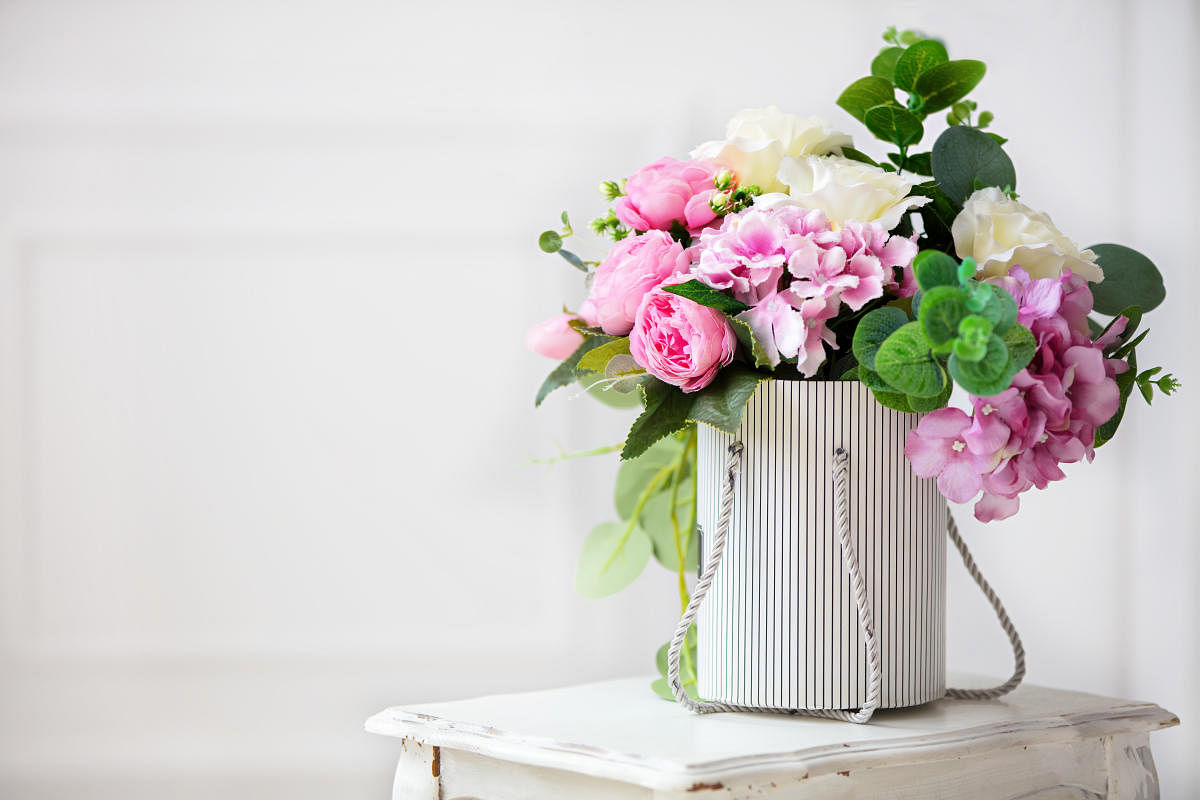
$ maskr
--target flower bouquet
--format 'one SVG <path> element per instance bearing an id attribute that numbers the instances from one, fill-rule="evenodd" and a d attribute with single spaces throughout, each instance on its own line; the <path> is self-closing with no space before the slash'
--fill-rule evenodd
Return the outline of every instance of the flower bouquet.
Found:
<path id="1" fill-rule="evenodd" d="M 612 208 L 591 223 L 591 231 L 614 242 L 599 261 L 587 261 L 563 245 L 574 232 L 564 211 L 561 230 L 543 232 L 538 244 L 584 274 L 587 295 L 579 305 L 531 329 L 527 344 L 538 353 L 561 360 L 537 393 L 538 405 L 557 388 L 579 383 L 600 399 L 636 398 L 642 408 L 622 445 L 615 500 L 620 522 L 598 525 L 586 540 L 576 581 L 580 592 L 593 597 L 615 592 L 636 578 L 652 556 L 677 574 L 682 608 L 690 605 L 686 573 L 697 568 L 697 526 L 710 533 L 717 520 L 725 448 L 763 424 L 808 447 L 785 428 L 824 413 L 813 392 L 838 392 L 829 418 L 850 420 L 835 436 L 866 438 L 850 407 L 863 397 L 891 432 L 904 485 L 926 483 L 954 504 L 973 502 L 975 518 L 987 522 L 1015 515 L 1023 493 L 1064 478 L 1061 464 L 1087 460 L 1116 433 L 1134 388 L 1149 404 L 1155 393 L 1171 394 L 1178 385 L 1172 376 L 1138 366 L 1142 318 L 1166 297 L 1161 274 L 1147 257 L 1119 244 L 1100 244 L 1082 249 L 1017 194 L 1017 174 L 988 113 L 968 97 L 986 73 L 981 61 L 950 58 L 942 41 L 891 28 L 868 76 L 850 83 L 836 103 L 888 148 L 878 162 L 822 120 L 787 115 L 775 107 L 742 111 L 729 122 L 724 139 L 698 145 L 684 161 L 668 156 L 600 188 Z M 937 511 L 904 511 L 891 528 L 945 526 Z M 691 695 L 696 691 L 695 635 L 683 647 L 682 682 Z M 763 504 L 796 482 L 789 483 L 737 502 Z M 819 708 L 862 704 L 844 697 L 819 700 Z M 922 147 L 927 128 L 946 123 L 930 147 Z M 966 398 L 962 408 L 950 404 L 956 384 Z M 826 452 L 809 472 L 833 468 Z M 807 527 L 832 527 L 832 516 L 818 517 Z M 760 552 L 776 552 L 787 531 Z M 662 678 L 655 689 L 672 696 Z M 658 660 L 665 676 L 666 645 Z"/>

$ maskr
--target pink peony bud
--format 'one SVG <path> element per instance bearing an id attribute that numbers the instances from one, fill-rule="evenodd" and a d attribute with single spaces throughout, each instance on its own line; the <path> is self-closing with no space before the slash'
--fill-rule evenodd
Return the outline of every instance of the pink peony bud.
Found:
<path id="1" fill-rule="evenodd" d="M 526 339 L 527 347 L 534 352 L 545 357 L 557 360 L 565 359 L 573 353 L 583 341 L 582 334 L 570 327 L 568 323 L 579 318 L 576 314 L 562 313 L 529 328 Z"/>

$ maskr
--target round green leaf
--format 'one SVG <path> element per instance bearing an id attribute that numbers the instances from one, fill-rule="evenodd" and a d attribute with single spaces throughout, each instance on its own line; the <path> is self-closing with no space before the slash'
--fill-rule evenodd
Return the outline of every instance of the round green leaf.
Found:
<path id="1" fill-rule="evenodd" d="M 1031 331 L 1023 325 L 1013 325 L 1003 334 L 1002 339 L 1009 352 L 1009 361 L 1007 369 L 1010 383 L 1013 376 L 1028 365 L 1036 353 L 1037 343 Z"/>
<path id="2" fill-rule="evenodd" d="M 893 80 L 898 87 L 910 92 L 914 91 L 919 78 L 937 65 L 944 64 L 949 60 L 946 49 L 943 44 L 935 40 L 928 39 L 916 43 L 903 52 L 896 61 Z"/>
<path id="3" fill-rule="evenodd" d="M 960 282 L 958 275 L 960 264 L 954 258 L 943 252 L 936 250 L 924 250 L 919 253 L 914 260 L 913 266 L 918 286 L 923 290 L 927 291 L 938 286 L 949 286 L 958 287 Z"/>
<path id="4" fill-rule="evenodd" d="M 1096 253 L 1098 262 L 1104 273 L 1104 281 L 1090 285 L 1093 293 L 1095 310 L 1101 313 L 1115 316 L 1128 306 L 1137 304 L 1145 314 L 1156 307 L 1165 299 L 1166 292 L 1162 276 L 1156 266 L 1144 255 L 1130 248 L 1116 244 L 1097 244 L 1088 248 Z"/>
<path id="5" fill-rule="evenodd" d="M 920 323 L 929 343 L 936 349 L 959 336 L 960 323 L 971 313 L 967 309 L 965 291 L 955 286 L 943 285 L 933 287 L 924 294 L 920 309 Z"/>
<path id="6" fill-rule="evenodd" d="M 838 105 L 860 121 L 864 121 L 868 109 L 883 104 L 895 104 L 895 90 L 890 80 L 874 76 L 869 76 L 857 80 L 844 90 L 837 100 Z"/>
<path id="7" fill-rule="evenodd" d="M 944 389 L 946 378 L 945 371 L 933 357 L 929 342 L 924 333 L 919 322 L 910 322 L 896 331 L 880 346 L 875 359 L 876 370 L 887 383 L 906 394 L 922 397 L 936 396 Z"/>
<path id="8" fill-rule="evenodd" d="M 923 398 L 912 396 L 906 396 L 906 399 L 913 412 L 922 413 L 929 412 L 946 406 L 953 391 L 954 383 L 948 380 L 945 387 L 942 392 L 935 396 L 930 398 Z"/>
<path id="9" fill-rule="evenodd" d="M 902 393 L 887 392 L 871 390 L 875 398 L 882 406 L 905 413 L 912 413 L 913 411 L 908 402 L 908 396 Z"/>
<path id="10" fill-rule="evenodd" d="M 889 305 L 869 312 L 860 321 L 854 332 L 852 343 L 852 351 L 859 364 L 870 370 L 874 369 L 876 354 L 880 345 L 894 332 L 910 321 L 903 310 Z"/>
<path id="11" fill-rule="evenodd" d="M 675 543 L 674 530 L 670 514 L 671 493 L 669 488 L 649 499 L 639 518 L 639 525 L 645 530 L 651 541 L 653 555 L 660 564 L 673 572 L 679 570 L 679 561 Z M 687 538 L 687 522 L 691 518 L 694 499 L 688 482 L 680 488 L 675 508 L 681 536 L 681 547 Z M 699 537 L 693 530 L 685 557 L 685 569 L 689 572 L 695 572 L 698 563 Z"/>
<path id="12" fill-rule="evenodd" d="M 928 114 L 947 108 L 960 100 L 978 85 L 986 73 L 986 67 L 983 62 L 972 60 L 955 60 L 933 66 L 918 77 L 914 91 L 923 98 L 922 111 Z"/>
<path id="13" fill-rule="evenodd" d="M 1001 288 L 990 284 L 982 284 L 988 287 L 991 293 L 989 300 L 977 313 L 991 323 L 993 332 L 1000 335 L 1009 330 L 1016 322 L 1018 314 L 1018 308 L 1016 302 L 1008 292 Z"/>
<path id="14" fill-rule="evenodd" d="M 896 105 L 877 105 L 867 110 L 863 120 L 864 124 L 877 138 L 901 147 L 906 147 L 921 140 L 924 131 L 921 120 L 913 113 Z"/>
<path id="15" fill-rule="evenodd" d="M 967 361 L 954 354 L 950 356 L 948 364 L 950 374 L 959 385 L 972 395 L 986 397 L 1000 393 L 1009 387 L 1013 373 L 1008 372 L 1009 349 L 1001 338 L 993 334 L 987 342 L 985 354 L 977 361 Z"/>
<path id="16" fill-rule="evenodd" d="M 552 230 L 547 230 L 540 234 L 538 241 L 539 248 L 544 252 L 549 253 L 554 253 L 559 251 L 562 247 L 563 242 L 561 235 Z"/>
<path id="17" fill-rule="evenodd" d="M 1016 174 L 1012 162 L 1001 146 L 986 134 L 973 128 L 962 126 L 953 126 L 943 132 L 936 141 L 932 150 L 932 166 L 935 179 L 947 196 L 961 205 L 975 189 L 976 181 L 981 186 L 1016 187 Z"/>
<path id="18" fill-rule="evenodd" d="M 675 436 L 668 436 L 657 441 L 638 457 L 622 462 L 617 474 L 614 492 L 614 501 L 617 512 L 622 520 L 629 520 L 641 495 L 657 474 L 677 462 L 684 445 Z M 655 491 L 660 492 L 670 487 L 669 474 L 657 484 Z"/>
<path id="19" fill-rule="evenodd" d="M 611 595 L 632 583 L 643 571 L 651 555 L 651 543 L 645 532 L 636 526 L 625 536 L 627 525 L 609 522 L 596 526 L 586 538 L 580 556 L 576 577 L 576 589 L 583 597 L 596 598 Z"/>
<path id="20" fill-rule="evenodd" d="M 886 80 L 893 83 L 896 61 L 906 52 L 904 47 L 884 47 L 872 61 L 871 68 L 872 75 Z"/>

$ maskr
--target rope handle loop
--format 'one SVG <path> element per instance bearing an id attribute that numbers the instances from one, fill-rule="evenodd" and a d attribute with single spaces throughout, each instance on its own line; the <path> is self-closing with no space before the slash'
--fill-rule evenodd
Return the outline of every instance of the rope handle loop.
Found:
<path id="1" fill-rule="evenodd" d="M 680 619 L 669 646 L 667 682 L 677 702 L 691 712 L 701 714 L 738 711 L 762 713 L 788 713 L 830 718 L 861 724 L 868 722 L 880 705 L 882 676 L 878 644 L 870 601 L 862 575 L 855 544 L 849 532 L 849 454 L 840 446 L 834 453 L 833 478 L 835 486 L 835 522 L 844 563 L 854 592 L 860 628 L 867 651 L 869 676 L 867 697 L 862 707 L 856 711 L 842 710 L 797 710 L 777 709 L 695 700 L 685 692 L 680 677 L 680 656 L 686 637 L 711 586 L 721 562 L 728 534 L 736 485 L 744 449 L 742 442 L 736 441 L 729 446 L 725 480 L 720 499 L 716 528 L 704 565 L 689 602 Z M 994 699 L 1009 693 L 1019 685 L 1025 674 L 1025 652 L 1019 636 L 999 598 L 983 576 L 958 531 L 957 524 L 948 510 L 947 534 L 960 553 L 965 567 L 992 606 L 1014 650 L 1014 673 L 1005 683 L 986 689 L 947 689 L 946 696 L 951 698 L 977 700 Z"/>

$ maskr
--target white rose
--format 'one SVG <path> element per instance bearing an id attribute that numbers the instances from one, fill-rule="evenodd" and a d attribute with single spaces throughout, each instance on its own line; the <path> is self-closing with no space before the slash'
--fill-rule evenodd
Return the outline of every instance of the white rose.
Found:
<path id="1" fill-rule="evenodd" d="M 965 202 L 962 212 L 955 218 L 951 231 L 959 258 L 973 258 L 986 278 L 1006 276 L 1013 265 L 1020 265 L 1034 279 L 1059 277 L 1066 268 L 1092 282 L 1103 281 L 1103 272 L 1096 263 L 1096 254 L 1089 250 L 1082 250 L 1056 227 L 1048 215 L 1009 198 L 999 188 L 989 187 L 975 191 Z"/>
<path id="2" fill-rule="evenodd" d="M 849 221 L 876 222 L 891 230 L 899 224 L 904 214 L 929 202 L 930 198 L 910 195 L 917 180 L 849 159 L 836 156 L 818 157 L 811 156 L 803 158 L 784 158 L 778 172 L 778 179 L 788 187 L 788 201 L 808 208 L 821 210 L 836 227 Z M 783 202 L 783 195 L 761 198 L 763 206 Z"/>
<path id="3" fill-rule="evenodd" d="M 818 118 L 803 118 L 781 112 L 776 105 L 761 109 L 746 109 L 734 116 L 727 125 L 725 140 L 705 143 L 693 150 L 690 157 L 714 159 L 732 170 L 741 185 L 758 185 L 764 192 L 779 192 L 785 189 L 776 176 L 783 158 L 834 153 L 841 154 L 841 148 L 853 144 L 850 136 L 831 129 L 826 121 Z"/>

